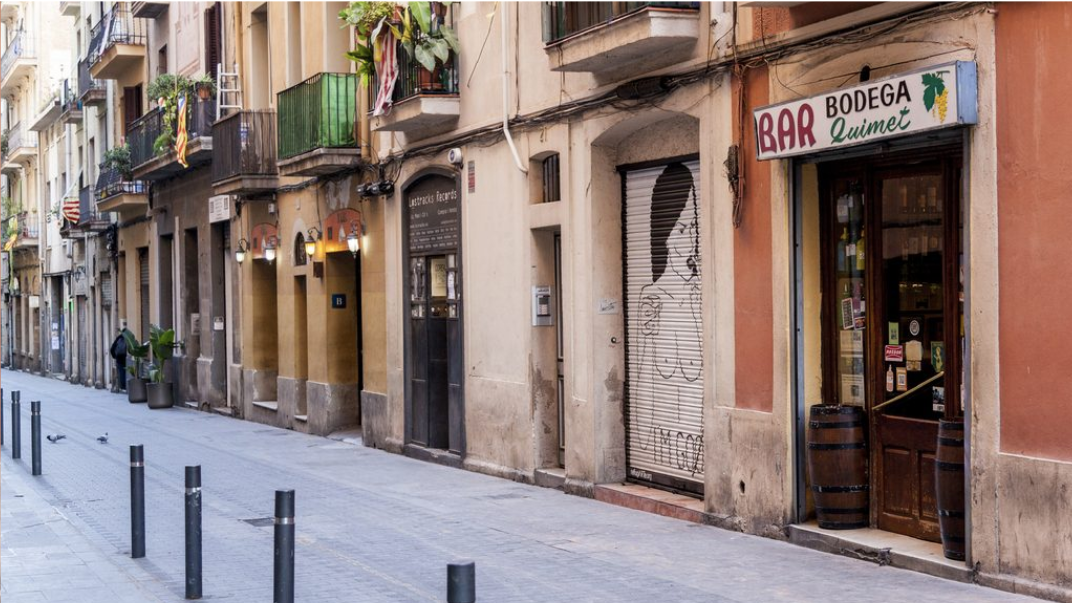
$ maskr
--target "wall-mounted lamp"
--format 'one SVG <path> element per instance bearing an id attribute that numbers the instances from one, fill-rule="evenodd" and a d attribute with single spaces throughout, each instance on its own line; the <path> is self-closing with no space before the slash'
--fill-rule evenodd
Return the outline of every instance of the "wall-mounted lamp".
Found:
<path id="1" fill-rule="evenodd" d="M 264 256 L 265 260 L 270 264 L 273 263 L 276 258 L 277 253 L 276 246 L 277 240 L 275 236 L 270 236 L 265 239 Z"/>
<path id="2" fill-rule="evenodd" d="M 316 252 L 317 242 L 322 238 L 322 232 L 316 227 L 312 227 L 308 231 L 304 244 L 305 253 L 308 258 L 313 258 Z"/>
<path id="3" fill-rule="evenodd" d="M 245 257 L 249 250 L 249 243 L 245 238 L 241 238 L 238 242 L 237 248 L 235 252 L 235 258 L 236 262 L 240 264 L 244 261 Z"/>
<path id="4" fill-rule="evenodd" d="M 11 281 L 9 286 L 12 292 L 18 292 L 20 287 L 19 279 L 16 277 L 12 277 Z"/>
<path id="5" fill-rule="evenodd" d="M 360 235 L 357 231 L 357 224 L 354 220 L 351 224 L 350 233 L 346 236 L 347 247 L 352 254 L 356 259 L 361 247 Z M 364 226 L 362 222 L 362 230 L 364 230 Z"/>

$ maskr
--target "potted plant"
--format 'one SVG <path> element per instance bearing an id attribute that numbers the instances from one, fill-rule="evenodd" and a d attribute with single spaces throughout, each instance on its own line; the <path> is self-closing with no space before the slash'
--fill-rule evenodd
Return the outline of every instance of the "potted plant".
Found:
<path id="1" fill-rule="evenodd" d="M 159 409 L 172 407 L 174 403 L 172 384 L 165 381 L 165 363 L 173 357 L 175 348 L 179 345 L 175 340 L 175 333 L 173 329 L 162 329 L 155 325 L 151 325 L 149 345 L 152 351 L 152 363 L 149 368 L 150 383 L 148 385 L 148 406 L 152 409 Z"/>
<path id="2" fill-rule="evenodd" d="M 130 403 L 146 402 L 147 398 L 146 384 L 142 376 L 142 369 L 149 352 L 149 343 L 139 343 L 130 330 L 124 328 L 122 332 L 126 345 L 128 357 L 132 358 L 133 364 L 126 368 L 131 377 L 127 382 L 128 399 Z"/>
<path id="3" fill-rule="evenodd" d="M 459 47 L 456 32 L 445 23 L 446 9 L 450 2 L 410 2 L 407 11 L 410 17 L 407 21 L 409 25 L 402 38 L 403 47 L 408 55 L 422 67 L 418 72 L 418 92 L 428 90 L 439 90 L 443 89 L 442 72 L 444 67 L 449 67 L 452 62 L 451 51 L 457 54 Z"/>
<path id="4" fill-rule="evenodd" d="M 203 101 L 208 100 L 216 95 L 217 90 L 216 81 L 210 74 L 206 72 L 194 79 L 193 84 L 199 98 Z"/>
<path id="5" fill-rule="evenodd" d="M 128 181 L 133 179 L 133 171 L 130 148 L 125 142 L 124 144 L 108 149 L 104 154 L 102 165 L 107 168 L 115 169 L 121 175 L 122 179 Z"/>
<path id="6" fill-rule="evenodd" d="M 180 96 L 187 96 L 194 93 L 195 86 L 194 81 L 182 75 L 166 74 L 161 74 L 150 83 L 147 89 L 148 97 L 157 100 L 158 108 L 161 112 L 162 126 L 162 132 L 154 141 L 153 148 L 154 154 L 161 155 L 169 152 L 174 144 L 178 122 L 177 115 L 178 101 Z"/>
<path id="7" fill-rule="evenodd" d="M 375 74 L 375 60 L 381 56 L 389 33 L 393 33 L 396 39 L 402 38 L 403 11 L 400 6 L 390 1 L 360 1 L 351 3 L 339 13 L 339 18 L 345 23 L 344 27 L 353 25 L 358 40 L 354 50 L 345 54 L 357 64 L 357 72 L 366 86 Z"/>

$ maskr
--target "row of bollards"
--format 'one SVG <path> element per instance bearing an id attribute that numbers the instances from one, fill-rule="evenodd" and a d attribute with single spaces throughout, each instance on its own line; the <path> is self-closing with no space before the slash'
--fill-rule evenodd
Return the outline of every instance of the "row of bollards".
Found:
<path id="1" fill-rule="evenodd" d="M 273 603 L 293 603 L 295 586 L 295 490 L 276 490 L 275 495 L 273 592 Z M 185 599 L 199 599 L 203 596 L 202 565 L 202 499 L 200 466 L 186 466 L 185 471 Z M 131 558 L 142 558 L 146 556 L 145 534 L 145 458 L 143 445 L 130 445 L 130 458 Z M 447 569 L 447 603 L 476 603 L 475 562 L 449 563 Z M 34 476 L 42 475 L 41 442 L 41 401 L 31 401 L 31 469 Z M 11 458 L 21 459 L 21 392 L 17 390 L 11 393 Z M 3 392 L 0 388 L 0 445 L 3 445 Z"/>

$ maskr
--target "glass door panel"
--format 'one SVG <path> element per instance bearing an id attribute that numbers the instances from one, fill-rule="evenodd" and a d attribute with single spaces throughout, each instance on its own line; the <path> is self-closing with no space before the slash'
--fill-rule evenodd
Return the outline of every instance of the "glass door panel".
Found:
<path id="1" fill-rule="evenodd" d="M 884 381 L 881 412 L 891 416 L 936 420 L 943 416 L 946 395 L 944 374 L 946 361 L 945 288 L 944 283 L 945 229 L 944 212 L 946 191 L 941 173 L 923 174 L 917 172 L 913 175 L 881 177 L 878 184 L 881 201 L 881 280 L 880 284 L 882 319 L 874 325 L 882 330 L 882 354 Z"/>
<path id="2" fill-rule="evenodd" d="M 838 332 L 838 338 L 834 343 L 836 350 L 836 392 L 841 405 L 866 406 L 865 362 L 866 290 L 865 284 L 866 264 L 865 200 L 863 184 L 860 180 L 837 179 L 833 184 L 834 212 L 832 235 L 835 242 L 831 247 L 834 254 L 833 265 L 835 299 L 834 326 Z"/>

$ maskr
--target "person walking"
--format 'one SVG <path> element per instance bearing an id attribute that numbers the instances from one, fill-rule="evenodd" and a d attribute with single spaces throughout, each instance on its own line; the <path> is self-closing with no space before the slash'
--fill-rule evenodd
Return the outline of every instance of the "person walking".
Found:
<path id="1" fill-rule="evenodd" d="M 126 368 L 127 346 L 123 331 L 121 330 L 116 338 L 111 345 L 109 352 L 112 358 L 116 360 L 117 366 L 118 387 L 120 391 L 126 391 L 127 370 Z"/>

